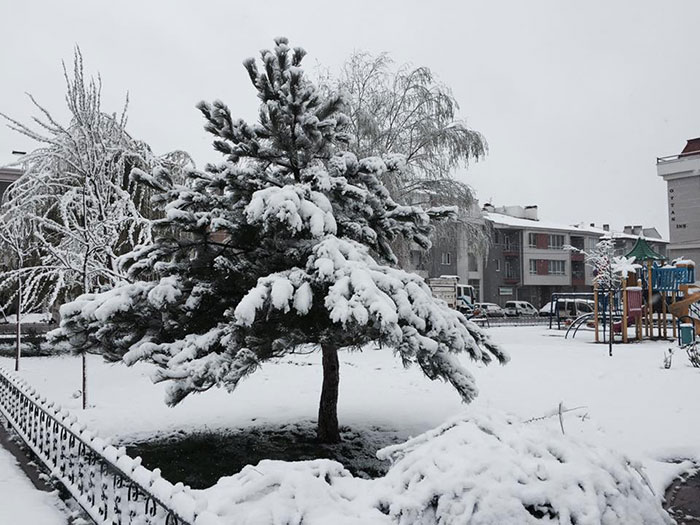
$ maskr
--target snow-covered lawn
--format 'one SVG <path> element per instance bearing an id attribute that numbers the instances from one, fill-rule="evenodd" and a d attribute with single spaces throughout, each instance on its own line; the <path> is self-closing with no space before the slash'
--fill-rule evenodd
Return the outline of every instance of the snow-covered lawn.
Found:
<path id="1" fill-rule="evenodd" d="M 591 344 L 591 333 L 580 333 L 575 340 L 564 340 L 562 332 L 550 331 L 542 327 L 504 327 L 490 329 L 491 335 L 512 355 L 509 365 L 468 366 L 475 376 L 481 393 L 474 406 L 508 412 L 526 420 L 552 413 L 562 401 L 567 408 L 586 407 L 566 414 L 563 423 L 578 432 L 583 427 L 588 435 L 601 431 L 600 442 L 642 461 L 655 488 L 660 491 L 679 470 L 690 467 L 690 463 L 672 464 L 664 460 L 700 459 L 700 370 L 690 367 L 685 356 L 677 353 L 671 370 L 662 369 L 663 352 L 674 343 L 654 342 L 614 346 L 614 357 L 607 356 L 607 346 Z M 89 396 L 92 407 L 83 412 L 78 409 L 80 401 L 74 394 L 81 384 L 79 359 L 71 356 L 24 359 L 21 374 L 49 398 L 69 408 L 87 425 L 104 435 L 113 435 L 121 440 L 142 439 L 147 434 L 183 430 L 187 431 L 212 430 L 315 419 L 321 382 L 320 354 L 315 353 L 284 358 L 266 364 L 231 394 L 219 389 L 188 397 L 178 407 L 170 408 L 163 403 L 165 385 L 153 385 L 148 377 L 149 367 L 140 363 L 131 368 L 116 364 L 107 364 L 95 355 L 89 359 Z M 415 435 L 434 427 L 465 410 L 455 390 L 445 383 L 428 381 L 417 368 L 405 370 L 388 349 L 342 354 L 339 411 L 340 424 L 353 427 L 380 426 Z M 10 369 L 12 360 L 0 357 L 0 365 Z"/>
<path id="2" fill-rule="evenodd" d="M 21 470 L 14 457 L 0 446 L 0 523 L 5 524 L 62 525 L 66 524 L 66 516 L 61 509 L 62 505 L 56 494 L 51 494 L 37 490 Z"/>

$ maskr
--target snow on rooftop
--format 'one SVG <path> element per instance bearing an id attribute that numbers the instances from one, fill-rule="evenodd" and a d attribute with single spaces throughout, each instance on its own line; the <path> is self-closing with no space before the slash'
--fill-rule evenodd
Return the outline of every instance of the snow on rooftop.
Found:
<path id="1" fill-rule="evenodd" d="M 503 214 L 491 212 L 483 212 L 485 218 L 497 225 L 519 228 L 554 231 L 560 231 L 585 235 L 597 236 L 605 238 L 622 239 L 628 239 L 635 240 L 640 237 L 648 241 L 667 244 L 669 241 L 659 238 L 629 234 L 623 232 L 613 231 L 608 231 L 601 228 L 590 226 L 584 224 L 570 225 L 548 221 L 519 218 Z"/>

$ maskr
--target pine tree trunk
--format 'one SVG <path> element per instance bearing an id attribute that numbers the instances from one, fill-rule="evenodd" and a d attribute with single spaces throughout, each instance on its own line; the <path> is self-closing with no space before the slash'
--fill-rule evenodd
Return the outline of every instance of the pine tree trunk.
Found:
<path id="1" fill-rule="evenodd" d="M 334 346 L 326 344 L 322 344 L 323 383 L 318 416 L 318 423 L 317 436 L 319 441 L 323 443 L 337 443 L 341 440 L 338 426 L 337 409 L 339 378 L 339 364 L 337 348 Z"/>

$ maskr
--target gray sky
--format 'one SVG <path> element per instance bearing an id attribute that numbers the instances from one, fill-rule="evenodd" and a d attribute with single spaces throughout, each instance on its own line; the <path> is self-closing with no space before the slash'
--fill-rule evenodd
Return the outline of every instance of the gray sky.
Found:
<path id="1" fill-rule="evenodd" d="M 308 51 L 307 69 L 319 63 L 334 69 L 355 49 L 390 53 L 396 61 L 428 66 L 452 89 L 461 106 L 461 117 L 487 137 L 491 152 L 462 175 L 475 189 L 482 203 L 540 205 L 540 218 L 568 223 L 581 222 L 654 225 L 668 235 L 665 184 L 656 174 L 655 157 L 679 153 L 688 138 L 700 136 L 700 69 L 697 65 L 699 1 L 593 0 L 430 1 L 264 1 L 260 2 L 160 0 L 107 2 L 91 0 L 25 1 L 0 0 L 3 38 L 1 53 L 0 110 L 25 122 L 34 112 L 24 92 L 32 92 L 45 107 L 65 118 L 61 60 L 71 61 L 75 43 L 82 48 L 87 72 L 102 74 L 104 109 L 118 112 L 126 90 L 130 93 L 129 128 L 131 134 L 151 144 L 157 154 L 177 148 L 189 151 L 199 163 L 219 160 L 202 128 L 203 121 L 194 105 L 200 100 L 223 99 L 237 115 L 249 119 L 256 116 L 257 98 L 240 62 L 272 44 L 274 36 L 285 35 Z M 0 163 L 11 161 L 11 149 L 32 149 L 32 143 L 4 128 L 0 129 Z"/>

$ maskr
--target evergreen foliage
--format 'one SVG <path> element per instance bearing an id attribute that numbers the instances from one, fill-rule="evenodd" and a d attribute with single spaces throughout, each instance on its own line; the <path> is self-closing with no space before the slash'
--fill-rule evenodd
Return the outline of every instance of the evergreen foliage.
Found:
<path id="1" fill-rule="evenodd" d="M 478 362 L 507 361 L 507 356 L 480 328 L 433 298 L 422 278 L 392 267 L 395 260 L 390 243 L 399 236 L 428 249 L 432 220 L 453 216 L 454 208 L 428 209 L 397 204 L 381 182 L 386 175 L 401 172 L 405 158 L 391 154 L 360 159 L 348 151 L 347 117 L 342 113 L 344 102 L 342 95 L 324 96 L 305 76 L 300 66 L 305 52 L 279 37 L 273 50 L 262 50 L 260 66 L 251 58 L 244 63 L 260 100 L 259 121 L 253 125 L 232 117 L 229 108 L 220 101 L 198 104 L 224 162 L 188 172 L 185 185 L 173 184 L 166 168 L 138 174 L 138 179 L 159 191 L 153 202 L 163 206 L 164 217 L 154 221 L 155 240 L 120 260 L 130 279 L 108 292 L 84 295 L 61 309 L 63 323 L 54 336 L 75 346 L 102 352 L 131 364 L 142 359 L 159 365 L 155 380 L 170 380 L 168 402 L 175 404 L 191 393 L 222 385 L 230 390 L 265 361 L 312 344 L 323 347 L 324 383 L 319 420 L 319 437 L 325 441 L 338 440 L 336 408 L 338 383 L 337 349 L 358 348 L 372 341 L 393 348 L 406 366 L 417 363 L 429 378 L 449 381 L 467 402 L 477 394 L 472 376 L 461 366 L 456 353 L 463 352 Z"/>

